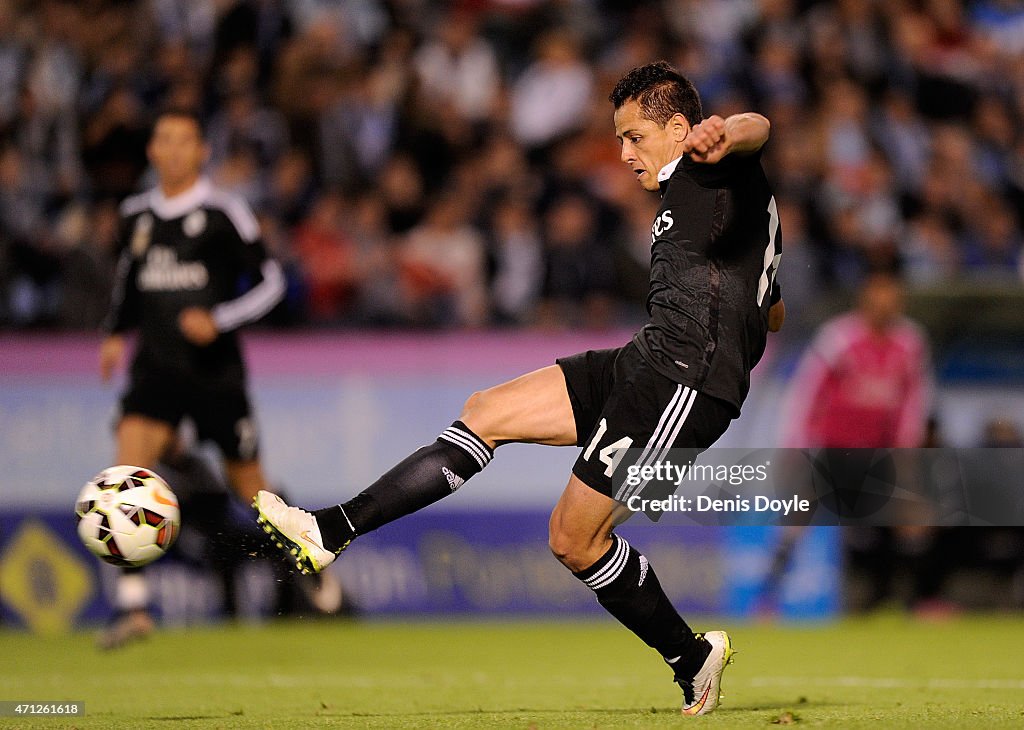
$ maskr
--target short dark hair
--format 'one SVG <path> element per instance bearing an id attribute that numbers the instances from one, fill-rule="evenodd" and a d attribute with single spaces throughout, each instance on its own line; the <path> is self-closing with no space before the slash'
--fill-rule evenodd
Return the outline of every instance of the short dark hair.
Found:
<path id="1" fill-rule="evenodd" d="M 200 139 L 205 141 L 206 133 L 204 121 L 199 112 L 190 107 L 180 106 L 174 106 L 161 109 L 153 121 L 153 127 L 154 131 L 158 122 L 166 118 L 185 119 L 193 122 L 198 130 Z"/>
<path id="2" fill-rule="evenodd" d="M 609 96 L 616 110 L 629 101 L 636 101 L 642 116 L 663 127 L 675 113 L 681 113 L 691 125 L 701 123 L 703 116 L 699 94 L 693 84 L 664 60 L 632 69 L 618 82 Z"/>

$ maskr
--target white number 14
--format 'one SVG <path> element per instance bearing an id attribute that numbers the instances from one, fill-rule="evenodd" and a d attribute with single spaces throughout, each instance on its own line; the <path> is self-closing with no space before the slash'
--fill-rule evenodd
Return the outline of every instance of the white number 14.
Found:
<path id="1" fill-rule="evenodd" d="M 598 453 L 599 460 L 606 465 L 605 476 L 611 477 L 626 451 L 631 447 L 633 442 L 631 437 L 623 437 L 603 448 Z M 584 453 L 584 460 L 589 461 L 597 445 L 608 430 L 606 419 L 602 418 L 599 423 L 597 431 Z"/>

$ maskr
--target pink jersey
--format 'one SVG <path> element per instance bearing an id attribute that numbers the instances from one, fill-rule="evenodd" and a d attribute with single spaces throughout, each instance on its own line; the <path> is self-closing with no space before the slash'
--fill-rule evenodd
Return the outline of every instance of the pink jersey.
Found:
<path id="1" fill-rule="evenodd" d="M 868 448 L 919 447 L 923 440 L 931 393 L 930 358 L 926 336 L 916 324 L 903 318 L 884 334 L 871 331 L 860 314 L 850 313 L 833 319 L 821 328 L 803 357 L 791 382 L 787 426 L 782 446 L 803 448 L 828 447 Z"/>

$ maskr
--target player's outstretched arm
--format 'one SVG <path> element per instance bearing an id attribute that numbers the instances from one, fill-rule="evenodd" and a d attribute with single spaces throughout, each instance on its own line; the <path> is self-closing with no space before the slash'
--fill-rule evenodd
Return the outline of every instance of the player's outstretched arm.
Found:
<path id="1" fill-rule="evenodd" d="M 767 118 L 757 113 L 749 112 L 732 115 L 724 119 L 720 116 L 714 115 L 693 126 L 683 142 L 683 154 L 689 154 L 696 163 L 715 164 L 729 154 L 750 154 L 760 149 L 767 141 L 770 131 L 770 124 Z"/>

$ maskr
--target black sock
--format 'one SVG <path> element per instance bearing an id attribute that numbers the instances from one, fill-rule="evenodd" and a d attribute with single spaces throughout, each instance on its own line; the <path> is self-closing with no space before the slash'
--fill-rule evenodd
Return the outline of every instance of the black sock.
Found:
<path id="1" fill-rule="evenodd" d="M 595 592 L 599 602 L 605 609 L 646 643 L 660 653 L 673 669 L 677 677 L 691 679 L 703 664 L 710 651 L 710 644 L 696 636 L 671 604 L 646 558 L 629 545 L 622 537 L 613 534 L 611 547 L 593 566 L 573 574 Z"/>
<path id="2" fill-rule="evenodd" d="M 326 547 L 330 551 L 338 551 L 354 538 L 429 505 L 456 491 L 464 482 L 484 468 L 493 457 L 493 450 L 461 421 L 456 421 L 432 443 L 420 448 L 381 477 L 368 488 L 346 503 L 314 512 Z"/>

